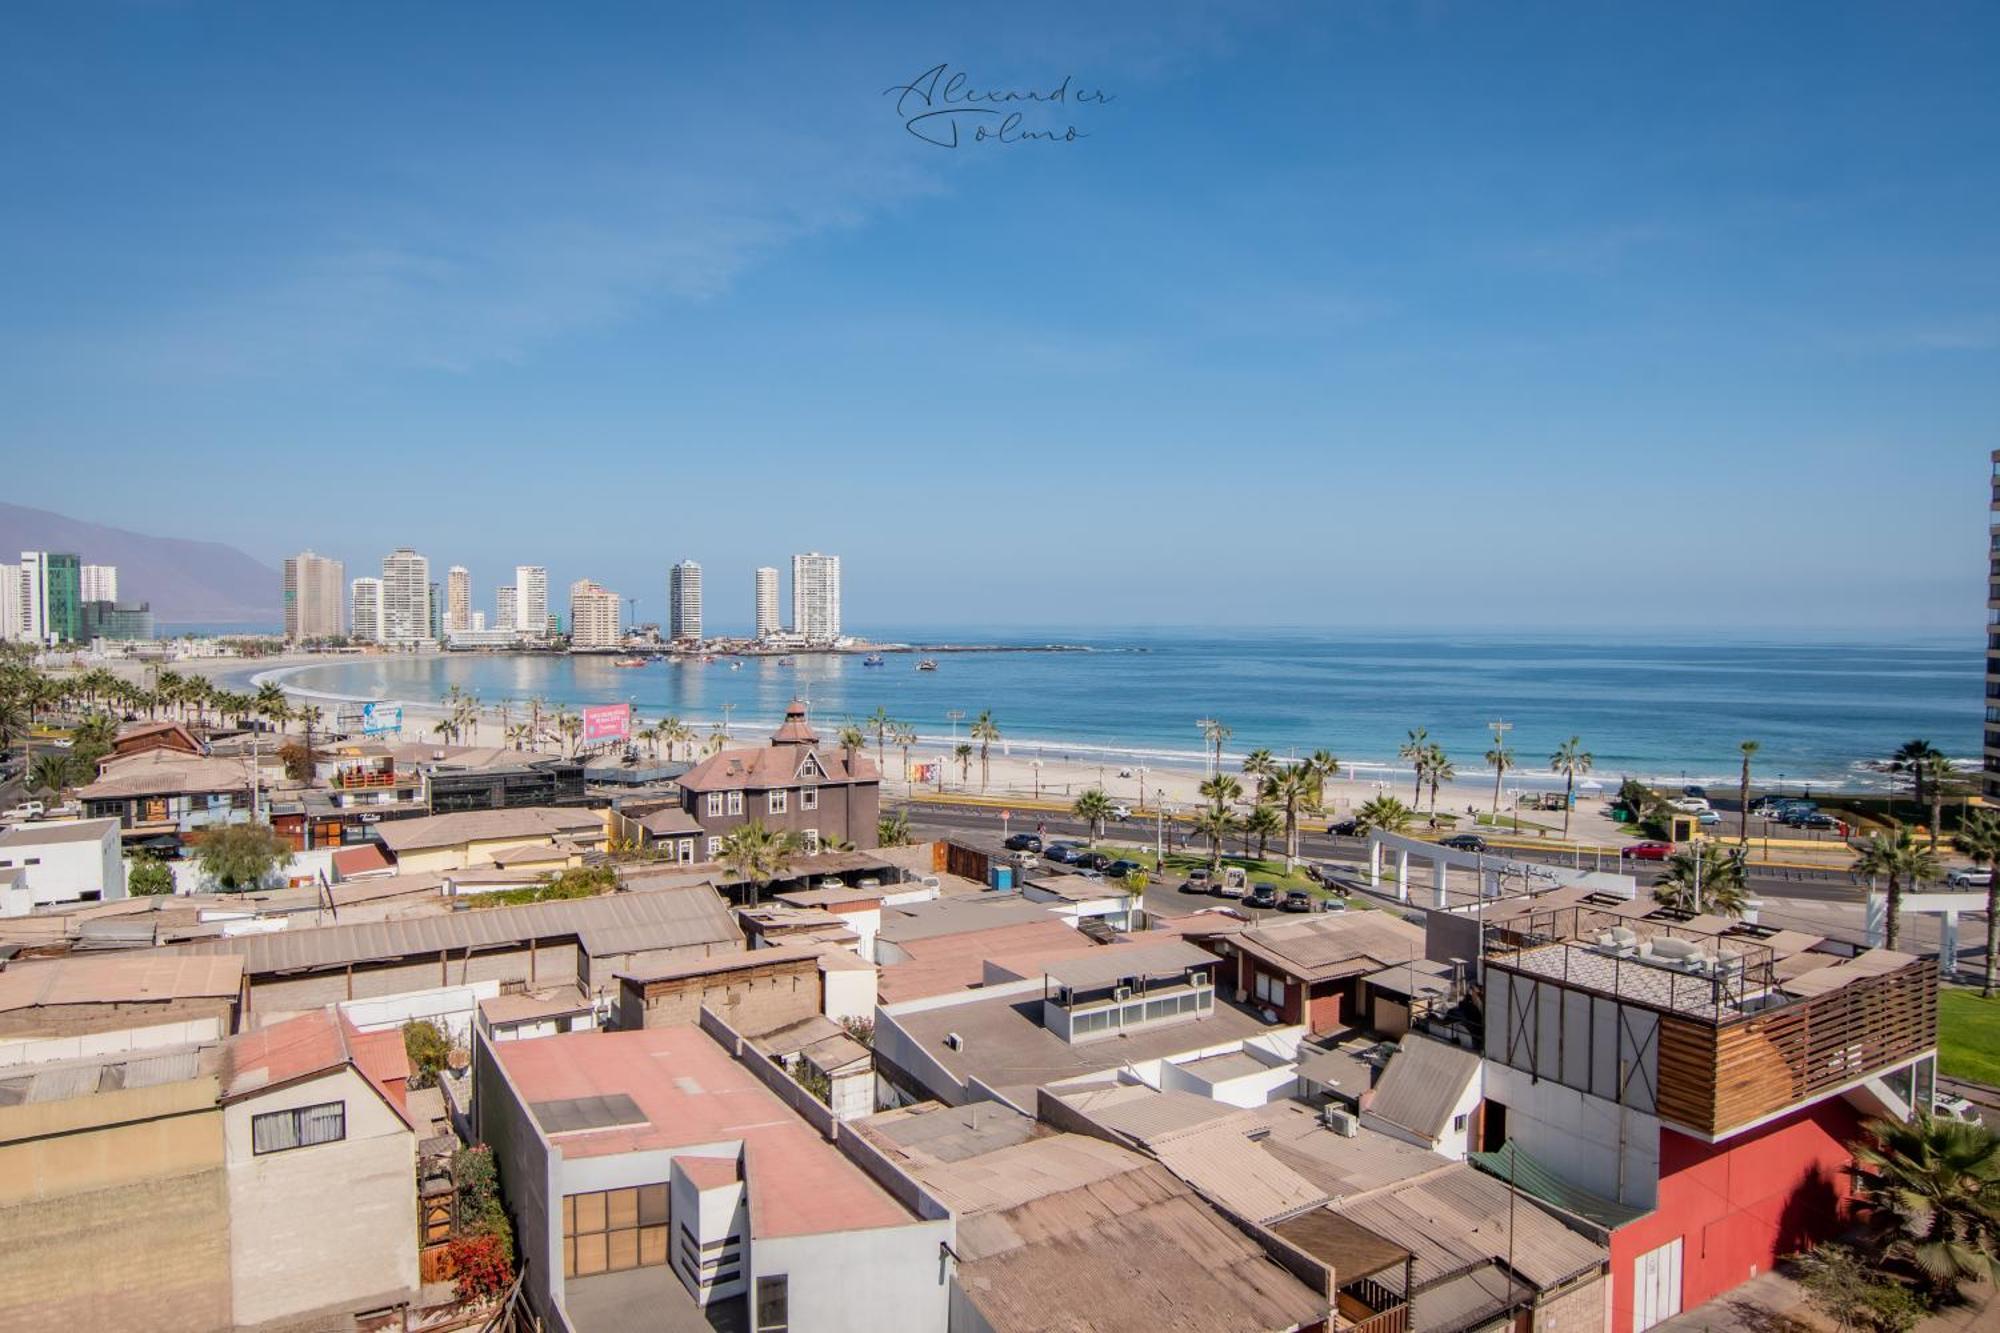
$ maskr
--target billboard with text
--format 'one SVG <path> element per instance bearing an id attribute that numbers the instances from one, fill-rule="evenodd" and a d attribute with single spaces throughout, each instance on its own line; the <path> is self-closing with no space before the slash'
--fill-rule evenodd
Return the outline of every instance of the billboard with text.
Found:
<path id="1" fill-rule="evenodd" d="M 588 706 L 582 710 L 583 740 L 586 744 L 628 740 L 630 735 L 630 704 Z"/>

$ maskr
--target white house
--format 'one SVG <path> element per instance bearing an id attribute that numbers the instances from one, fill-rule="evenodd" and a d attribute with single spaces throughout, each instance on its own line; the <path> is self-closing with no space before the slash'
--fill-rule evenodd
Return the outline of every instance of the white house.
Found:
<path id="1" fill-rule="evenodd" d="M 12 880 L 19 888 L 0 896 L 0 915 L 21 915 L 35 908 L 52 904 L 123 899 L 127 894 L 118 820 L 93 819 L 67 822 L 41 822 L 21 824 L 0 832 L 0 887 Z M 9 870 L 21 872 L 10 878 Z"/>
<path id="2" fill-rule="evenodd" d="M 1362 1125 L 1458 1161 L 1465 1158 L 1474 1115 L 1482 1096 L 1479 1053 L 1410 1033 L 1389 1061 L 1361 1113 Z"/>

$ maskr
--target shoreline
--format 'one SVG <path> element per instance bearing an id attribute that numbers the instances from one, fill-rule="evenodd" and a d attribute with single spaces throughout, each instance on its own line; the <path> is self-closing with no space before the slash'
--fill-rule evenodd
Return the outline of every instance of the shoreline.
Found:
<path id="1" fill-rule="evenodd" d="M 1141 772 L 1190 793 L 1208 774 L 1212 753 L 1204 749 L 1092 741 L 1010 734 L 990 747 L 990 784 L 997 793 L 1031 792 L 1038 785 L 1059 794 L 1074 794 L 1088 775 L 1102 774 L 1103 785 L 1136 799 L 1134 783 Z M 368 702 L 392 703 L 404 708 L 407 735 L 445 716 L 440 699 L 382 697 L 308 687 L 287 680 L 304 670 L 355 660 L 347 656 L 289 654 L 265 659 L 191 659 L 175 667 L 207 676 L 241 678 L 249 690 L 274 683 L 289 696 L 326 706 Z M 1412 769 L 1392 759 L 1342 758 L 1339 777 L 1328 782 L 1330 798 L 1336 790 L 1357 804 L 1385 790 L 1408 804 Z M 1893 785 L 1891 774 L 1853 771 L 1837 776 L 1791 776 L 1782 783 L 1783 790 L 1878 795 Z M 1471 765 L 1439 789 L 1438 809 L 1490 808 L 1492 793 L 1491 768 Z M 952 733 L 924 729 L 910 752 L 913 764 L 938 758 L 951 770 L 948 789 L 962 790 Z M 506 745 L 501 720 L 530 706 L 527 697 L 481 702 L 478 744 Z M 1510 768 L 1502 789 L 1504 794 L 1564 791 L 1565 779 L 1543 767 Z M 1627 774 L 1605 767 L 1578 782 L 1577 803 L 1609 796 Z M 731 744 L 755 743 L 781 719 L 738 715 L 728 720 Z M 1737 772 L 1701 773 L 1689 767 L 1685 784 L 1734 791 Z M 684 714 L 681 721 L 705 737 L 724 721 L 716 714 Z M 1651 785 L 1676 788 L 1683 783 L 1679 772 L 1630 773 Z M 1222 770 L 1243 780 L 1241 765 L 1248 751 L 1224 749 Z M 890 745 L 887 782 L 900 789 L 900 747 Z M 639 707 L 633 730 L 669 714 L 666 709 Z M 1774 789 L 1773 774 L 1753 771 L 1753 787 Z M 1966 771 L 1977 771 L 1978 760 L 1954 760 Z M 975 754 L 969 781 L 977 785 L 978 761 Z M 1291 751 L 1273 751 L 1282 762 L 1295 757 Z M 822 735 L 836 724 L 822 716 Z M 1117 778 L 1120 769 L 1131 769 L 1134 778 Z M 551 702 L 551 709 L 581 706 Z M 961 727 L 955 742 L 968 741 Z"/>

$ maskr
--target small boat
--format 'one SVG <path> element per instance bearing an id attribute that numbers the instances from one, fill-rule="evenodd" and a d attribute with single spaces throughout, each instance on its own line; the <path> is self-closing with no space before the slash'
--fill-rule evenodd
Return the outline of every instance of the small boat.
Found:
<path id="1" fill-rule="evenodd" d="M 795 666 L 796 662 L 795 658 L 790 656 L 780 656 L 776 661 L 776 665 L 783 666 Z"/>
<path id="2" fill-rule="evenodd" d="M 935 659 L 925 658 L 918 662 L 916 669 L 919 671 L 936 671 L 938 668 Z"/>
<path id="3" fill-rule="evenodd" d="M 728 667 L 732 670 L 738 670 L 742 668 L 743 664 L 742 660 L 731 660 Z"/>
<path id="4" fill-rule="evenodd" d="M 866 667 L 879 667 L 884 665 L 884 660 L 880 653 L 870 653 L 864 657 L 862 665 Z"/>
<path id="5" fill-rule="evenodd" d="M 646 659 L 639 657 L 615 659 L 612 665 L 619 668 L 639 668 L 647 665 Z"/>

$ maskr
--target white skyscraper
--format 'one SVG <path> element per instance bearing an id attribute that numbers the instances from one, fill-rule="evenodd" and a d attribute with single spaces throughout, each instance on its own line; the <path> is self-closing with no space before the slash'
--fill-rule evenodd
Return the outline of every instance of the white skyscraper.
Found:
<path id="1" fill-rule="evenodd" d="M 383 595 L 384 589 L 383 580 L 375 577 L 360 577 L 351 582 L 352 623 L 350 636 L 357 641 L 380 642 L 384 637 Z"/>
<path id="2" fill-rule="evenodd" d="M 85 602 L 101 601 L 116 602 L 118 598 L 118 572 L 116 566 L 86 564 L 80 567 L 81 600 Z"/>
<path id="3" fill-rule="evenodd" d="M 384 642 L 412 643 L 431 639 L 431 588 L 428 559 L 409 548 L 399 548 L 384 558 L 381 585 L 381 614 Z"/>
<path id="4" fill-rule="evenodd" d="M 544 635 L 548 628 L 548 579 L 546 566 L 516 566 L 516 600 L 517 614 L 516 627 L 524 632 L 538 637 Z"/>
<path id="5" fill-rule="evenodd" d="M 0 566 L 0 642 L 20 641 L 24 636 L 21 620 L 21 586 L 17 571 L 11 567 Z"/>
<path id="6" fill-rule="evenodd" d="M 779 571 L 774 567 L 758 567 L 755 572 L 755 603 L 754 634 L 758 640 L 766 639 L 781 631 Z"/>
<path id="7" fill-rule="evenodd" d="M 448 572 L 446 586 L 446 602 L 444 626 L 446 633 L 464 633 L 471 628 L 471 589 L 469 571 L 463 566 L 452 566 Z"/>
<path id="8" fill-rule="evenodd" d="M 620 623 L 621 600 L 617 594 L 586 578 L 578 581 L 570 587 L 570 638 L 572 648 L 615 648 L 621 642 Z"/>
<path id="9" fill-rule="evenodd" d="M 496 589 L 495 615 L 492 624 L 495 629 L 519 630 L 520 626 L 517 608 L 517 591 L 514 585 L 505 585 Z"/>
<path id="10" fill-rule="evenodd" d="M 840 557 L 811 552 L 792 556 L 792 573 L 793 631 L 812 643 L 821 644 L 834 642 L 841 636 Z"/>
<path id="11" fill-rule="evenodd" d="M 698 641 L 703 638 L 702 621 L 702 573 L 700 565 L 693 561 L 683 561 L 673 566 L 670 575 L 670 599 L 669 636 L 675 641 Z"/>
<path id="12" fill-rule="evenodd" d="M 342 562 L 319 556 L 309 549 L 285 560 L 283 574 L 283 603 L 285 636 L 292 641 L 336 638 L 347 632 L 343 615 L 344 569 Z"/>

